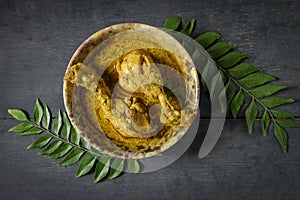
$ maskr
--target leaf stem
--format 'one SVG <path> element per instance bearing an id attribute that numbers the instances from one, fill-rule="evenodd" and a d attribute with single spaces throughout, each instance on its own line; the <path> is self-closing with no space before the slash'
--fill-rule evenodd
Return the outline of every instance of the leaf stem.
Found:
<path id="1" fill-rule="evenodd" d="M 267 111 L 271 118 L 273 122 L 273 123 L 277 124 L 273 115 L 269 108 L 262 103 L 261 100 L 256 97 L 249 92 L 244 86 L 239 83 L 239 81 L 230 76 L 230 75 L 221 65 L 216 62 L 217 66 L 222 70 L 222 72 L 226 74 L 228 78 L 232 81 L 240 88 L 246 93 L 254 99 Z"/>
<path id="2" fill-rule="evenodd" d="M 107 157 L 111 157 L 109 156 L 104 154 L 100 154 L 96 152 L 93 152 L 93 151 L 81 146 L 74 143 L 61 137 L 58 135 L 52 132 L 51 131 L 51 130 L 45 128 L 34 122 L 30 120 L 27 121 L 30 123 L 37 128 L 38 128 L 44 132 L 45 132 L 51 135 L 51 137 L 55 138 L 59 140 L 72 146 L 82 150 L 82 151 L 87 152 L 96 157 L 101 157 L 99 156 Z"/>

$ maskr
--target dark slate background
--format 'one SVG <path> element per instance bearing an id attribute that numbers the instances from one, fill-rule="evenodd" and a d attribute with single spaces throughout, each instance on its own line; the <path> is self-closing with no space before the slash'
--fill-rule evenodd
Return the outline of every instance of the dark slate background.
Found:
<path id="1" fill-rule="evenodd" d="M 83 40 L 93 33 L 109 25 L 125 22 L 134 22 L 145 23 L 155 26 L 161 26 L 165 18 L 179 14 L 185 22 L 194 16 L 198 21 L 194 36 L 205 31 L 216 31 L 222 33 L 224 39 L 237 46 L 239 50 L 250 55 L 248 61 L 262 67 L 266 72 L 278 77 L 276 84 L 286 85 L 290 88 L 279 93 L 280 96 L 293 98 L 299 101 L 293 104 L 281 107 L 299 117 L 300 72 L 299 17 L 300 4 L 296 0 L 286 1 L 273 0 L 267 1 L 251 0 L 201 1 L 191 0 L 184 3 L 180 0 L 166 1 L 98 1 L 94 0 L 58 1 L 32 1 L 0 0 L 0 7 L 0 167 L 0 199 L 148 199 L 300 199 L 300 140 L 299 129 L 289 129 L 289 151 L 286 155 L 282 154 L 277 142 L 271 133 L 266 139 L 261 136 L 260 121 L 255 122 L 254 135 L 248 135 L 243 113 L 235 120 L 229 115 L 220 139 L 211 153 L 203 159 L 198 159 L 197 154 L 200 146 L 199 141 L 204 133 L 209 120 L 201 119 L 197 139 L 183 156 L 170 166 L 155 172 L 137 175 L 125 174 L 114 180 L 106 180 L 97 185 L 92 183 L 92 174 L 79 179 L 74 178 L 77 166 L 62 168 L 54 166 L 57 162 L 36 155 L 37 150 L 26 150 L 26 146 L 33 141 L 33 137 L 21 137 L 6 131 L 17 123 L 7 113 L 7 108 L 22 108 L 29 111 L 33 109 L 35 98 L 38 97 L 53 109 L 63 108 L 62 91 L 62 78 L 68 62 L 73 53 Z M 205 97 L 203 97 L 202 118 L 206 118 Z"/>

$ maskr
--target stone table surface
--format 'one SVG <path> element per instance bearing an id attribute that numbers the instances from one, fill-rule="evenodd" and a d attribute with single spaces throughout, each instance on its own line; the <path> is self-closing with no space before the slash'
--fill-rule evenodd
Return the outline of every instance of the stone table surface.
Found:
<path id="1" fill-rule="evenodd" d="M 300 114 L 300 55 L 300 42 L 299 38 L 300 26 L 299 16 L 300 2 L 295 0 L 286 1 L 278 0 L 266 1 L 250 0 L 202 1 L 190 0 L 185 2 L 180 0 L 124 1 L 119 0 L 111 1 L 107 0 L 43 1 L 32 0 L 26 1 L 0 0 L 0 160 L 0 199 L 46 199 L 251 199 L 300 199 L 300 139 L 299 128 L 288 129 L 289 139 L 289 150 L 287 154 L 283 154 L 271 131 L 266 138 L 262 137 L 259 119 L 255 122 L 254 134 L 248 135 L 243 113 L 236 120 L 229 113 L 220 139 L 210 154 L 201 160 L 197 156 L 200 145 L 197 141 L 209 122 L 206 115 L 204 98 L 199 130 L 195 141 L 182 157 L 169 166 L 158 171 L 142 174 L 125 174 L 114 180 L 105 180 L 95 185 L 91 174 L 78 179 L 74 177 L 78 165 L 67 167 L 56 167 L 57 160 L 46 159 L 37 155 L 38 150 L 26 150 L 26 146 L 32 142 L 35 136 L 29 137 L 22 137 L 6 131 L 17 123 L 6 111 L 10 108 L 20 108 L 31 111 L 37 96 L 53 110 L 64 109 L 62 94 L 62 79 L 69 59 L 83 40 L 93 33 L 109 25 L 126 22 L 146 23 L 155 26 L 161 26 L 166 17 L 179 15 L 185 22 L 194 17 L 198 22 L 193 36 L 206 31 L 215 31 L 221 33 L 224 39 L 238 47 L 238 50 L 251 56 L 247 61 L 261 67 L 266 72 L 278 78 L 275 84 L 288 86 L 288 89 L 281 91 L 278 95 L 295 99 L 295 103 L 280 107 L 293 113 L 298 121 Z"/>

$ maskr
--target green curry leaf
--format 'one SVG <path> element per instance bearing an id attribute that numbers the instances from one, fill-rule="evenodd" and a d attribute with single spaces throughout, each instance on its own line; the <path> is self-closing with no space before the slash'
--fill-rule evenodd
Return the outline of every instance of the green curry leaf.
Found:
<path id="1" fill-rule="evenodd" d="M 35 107 L 35 116 L 32 122 L 30 121 L 25 112 L 17 109 L 9 109 L 9 112 L 13 117 L 22 122 L 9 129 L 10 132 L 14 132 L 23 133 L 20 135 L 35 135 L 43 132 L 46 134 L 41 136 L 28 146 L 28 149 L 39 148 L 43 149 L 37 153 L 47 158 L 57 159 L 64 158 L 57 165 L 66 167 L 78 163 L 83 156 L 84 157 L 80 163 L 75 177 L 80 177 L 94 170 L 95 163 L 97 163 L 95 170 L 94 182 L 96 183 L 106 177 L 109 178 L 115 178 L 119 176 L 125 166 L 124 159 L 115 159 L 111 168 L 110 164 L 111 157 L 104 154 L 93 147 L 88 143 L 82 139 L 70 122 L 66 113 L 63 113 L 59 110 L 57 115 L 52 124 L 52 130 L 48 129 L 52 121 L 49 107 L 45 104 L 42 104 L 40 100 L 37 100 Z M 128 167 L 135 171 L 140 168 L 139 163 L 135 162 L 136 163 L 128 163 Z M 44 112 L 41 116 L 39 112 Z M 43 105 L 42 109 L 38 108 Z"/>
<path id="2" fill-rule="evenodd" d="M 189 35 L 193 32 L 196 20 L 195 19 L 191 19 L 188 23 L 186 23 L 182 30 L 180 32 L 186 35 Z"/>
<path id="3" fill-rule="evenodd" d="M 275 121 L 282 127 L 287 128 L 292 128 L 299 127 L 300 125 L 300 124 L 296 123 L 295 120 L 291 119 L 293 120 L 289 119 L 283 120 L 276 119 Z"/>
<path id="4" fill-rule="evenodd" d="M 261 70 L 259 67 L 246 63 L 242 63 L 235 66 L 236 67 L 227 70 L 228 74 L 234 78 L 235 78 L 239 79 L 244 77 L 254 72 L 257 72 Z"/>
<path id="5" fill-rule="evenodd" d="M 65 144 L 67 143 L 63 144 L 56 149 L 56 150 L 51 153 L 48 154 L 43 157 L 47 158 L 50 158 L 55 159 L 60 158 L 64 156 L 71 150 L 73 146 L 69 144 Z"/>
<path id="6" fill-rule="evenodd" d="M 36 127 L 33 127 L 28 129 L 24 131 L 23 132 L 23 133 L 19 135 L 25 136 L 30 135 L 34 135 L 39 134 L 43 132 L 44 131 Z"/>
<path id="7" fill-rule="evenodd" d="M 135 159 L 131 160 L 129 160 L 128 164 L 128 168 L 129 172 L 134 173 L 138 173 L 140 170 L 140 166 L 137 160 Z"/>
<path id="8" fill-rule="evenodd" d="M 163 27 L 169 29 L 173 30 L 177 30 L 180 26 L 181 22 L 181 18 L 180 17 L 176 17 L 172 16 L 174 17 L 170 17 L 165 20 Z"/>
<path id="9" fill-rule="evenodd" d="M 217 60 L 218 64 L 219 64 L 226 69 L 230 68 L 237 64 L 244 59 L 248 57 L 246 56 L 248 55 L 237 52 L 229 52 L 229 53 L 223 56 L 219 59 Z"/>
<path id="10" fill-rule="evenodd" d="M 287 87 L 285 86 L 279 86 L 266 83 L 276 80 L 274 77 L 265 73 L 259 67 L 243 62 L 248 56 L 240 52 L 234 51 L 234 46 L 222 41 L 218 41 L 221 37 L 220 33 L 212 32 L 205 32 L 196 37 L 194 40 L 204 47 L 215 61 L 222 75 L 224 73 L 223 81 L 226 82 L 225 87 L 227 98 L 227 102 L 232 112 L 234 118 L 236 118 L 238 113 L 245 102 L 245 94 L 253 100 L 245 111 L 244 110 L 249 133 L 251 133 L 253 128 L 253 123 L 258 114 L 258 109 L 257 105 L 261 106 L 263 110 L 261 121 L 263 135 L 266 136 L 268 128 L 272 121 L 274 125 L 274 134 L 281 146 L 283 152 L 287 152 L 287 144 L 286 133 L 283 128 L 297 127 L 299 123 L 296 123 L 292 114 L 286 111 L 275 109 L 272 108 L 289 103 L 293 103 L 294 99 L 270 96 Z M 211 73 L 213 68 L 206 66 L 201 74 L 201 82 L 205 90 L 207 83 L 205 82 L 212 80 L 216 72 Z M 224 100 L 224 90 L 220 90 L 218 97 Z M 224 109 L 224 105 L 221 105 L 221 109 Z M 235 90 L 236 86 L 238 88 L 237 93 Z M 217 95 L 210 95 L 211 97 L 215 97 Z M 214 83 L 216 79 L 211 82 Z M 213 91 L 215 94 L 215 87 Z"/>
<path id="11" fill-rule="evenodd" d="M 110 158 L 106 157 L 101 158 L 97 163 L 94 177 L 94 183 L 97 183 L 107 176 L 109 169 L 110 162 Z"/>
<path id="12" fill-rule="evenodd" d="M 270 110 L 273 116 L 277 118 L 285 118 L 289 119 L 290 118 L 294 118 L 294 117 L 290 112 L 283 110 Z"/>
<path id="13" fill-rule="evenodd" d="M 42 136 L 39 138 L 34 142 L 27 147 L 27 149 L 40 148 L 41 148 L 48 144 L 49 142 L 52 138 L 51 136 L 47 135 L 46 136 Z"/>
<path id="14" fill-rule="evenodd" d="M 32 124 L 28 122 L 23 122 L 13 127 L 8 130 L 10 132 L 21 133 L 28 130 L 29 129 L 33 127 L 33 124 Z"/>
<path id="15" fill-rule="evenodd" d="M 275 80 L 275 78 L 274 77 L 267 74 L 260 72 L 256 72 L 258 73 L 253 73 L 239 80 L 239 83 L 248 88 L 250 88 L 254 87 L 259 86 L 268 82 L 271 81 Z M 263 96 L 267 96 L 269 95 L 265 95 Z"/>
<path id="16" fill-rule="evenodd" d="M 34 119 L 37 124 L 40 124 L 43 116 L 43 109 L 42 107 L 39 99 L 36 99 L 36 101 L 34 109 Z"/>
<path id="17" fill-rule="evenodd" d="M 286 88 L 286 86 L 279 86 L 267 84 L 265 85 L 263 85 L 250 90 L 249 92 L 254 96 L 257 98 L 261 98 L 264 97 L 269 96 L 281 90 Z"/>
<path id="18" fill-rule="evenodd" d="M 63 123 L 60 109 L 59 108 L 58 113 L 53 123 L 52 129 L 54 132 L 55 134 L 56 132 L 57 136 L 60 131 L 62 124 Z"/>
<path id="19" fill-rule="evenodd" d="M 234 48 L 234 46 L 230 44 L 223 42 L 219 42 L 207 49 L 207 51 L 213 59 L 216 59 L 222 56 Z"/>
<path id="20" fill-rule="evenodd" d="M 59 147 L 63 142 L 59 140 L 54 140 L 56 141 L 53 141 L 46 147 L 37 154 L 41 155 L 50 154 L 54 152 L 55 150 L 59 148 Z"/>
<path id="21" fill-rule="evenodd" d="M 235 118 L 236 118 L 239 111 L 241 107 L 244 102 L 244 94 L 242 90 L 240 89 L 236 95 L 234 97 L 231 103 L 231 108 L 232 114 L 234 117 Z"/>
<path id="22" fill-rule="evenodd" d="M 286 98 L 278 97 L 270 97 L 268 98 L 262 99 L 261 101 L 265 106 L 269 108 L 273 108 L 281 105 L 289 103 L 293 103 L 294 101 L 295 100 Z"/>
<path id="23" fill-rule="evenodd" d="M 51 114 L 49 109 L 47 105 L 45 104 L 44 103 L 43 113 L 42 122 L 42 126 L 46 128 L 47 129 L 49 128 L 51 119 Z"/>
<path id="24" fill-rule="evenodd" d="M 21 110 L 17 109 L 8 109 L 8 113 L 17 120 L 20 121 L 28 121 L 28 118 L 25 112 Z"/>
<path id="25" fill-rule="evenodd" d="M 265 110 L 263 115 L 262 117 L 262 121 L 261 119 L 262 126 L 263 136 L 267 137 L 265 136 L 267 136 L 267 131 L 270 124 L 270 122 L 271 120 L 267 110 Z"/>
<path id="26" fill-rule="evenodd" d="M 71 124 L 65 112 L 63 114 L 63 123 L 61 131 L 61 137 L 67 140 L 69 140 L 69 139 L 71 132 Z"/>
<path id="27" fill-rule="evenodd" d="M 287 139 L 288 141 L 286 131 L 282 128 L 276 123 L 274 125 L 274 134 L 281 146 L 283 152 L 286 153 L 287 151 Z"/>
<path id="28" fill-rule="evenodd" d="M 258 108 L 254 98 L 253 98 L 250 104 L 246 110 L 245 112 L 246 120 L 249 132 L 249 134 L 251 134 L 253 129 L 253 125 L 255 120 L 258 113 Z"/>
<path id="29" fill-rule="evenodd" d="M 108 179 L 113 179 L 120 175 L 121 174 L 124 167 L 124 161 L 125 160 L 121 159 L 115 158 L 117 159 L 114 159 L 111 165 L 110 174 L 109 172 Z"/>
<path id="30" fill-rule="evenodd" d="M 57 165 L 60 166 L 68 166 L 76 164 L 84 153 L 86 152 L 81 149 L 77 148 L 76 148 L 70 152 L 64 159 L 64 160 L 58 163 Z"/>
<path id="31" fill-rule="evenodd" d="M 90 172 L 94 165 L 96 160 L 96 157 L 93 156 L 89 154 L 85 156 L 82 160 L 78 168 L 76 176 L 77 178 L 87 174 L 89 172 Z"/>
<path id="32" fill-rule="evenodd" d="M 207 32 L 203 34 L 202 34 L 195 38 L 196 43 L 197 42 L 205 48 L 207 48 L 214 43 L 219 39 L 221 38 L 221 35 L 219 33 L 211 32 Z"/>

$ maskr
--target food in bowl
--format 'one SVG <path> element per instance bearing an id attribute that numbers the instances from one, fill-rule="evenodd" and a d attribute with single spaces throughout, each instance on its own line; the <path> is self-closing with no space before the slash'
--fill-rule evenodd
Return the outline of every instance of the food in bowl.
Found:
<path id="1" fill-rule="evenodd" d="M 97 149 L 107 154 L 119 157 L 141 158 L 157 154 L 169 148 L 181 138 L 191 123 L 198 107 L 199 94 L 198 77 L 192 61 L 182 46 L 171 36 L 159 29 L 150 26 L 138 24 L 123 24 L 110 27 L 95 34 L 77 50 L 70 62 L 64 78 L 64 90 L 65 104 L 72 123 L 80 134 Z M 94 40 L 92 47 L 88 41 Z"/>

